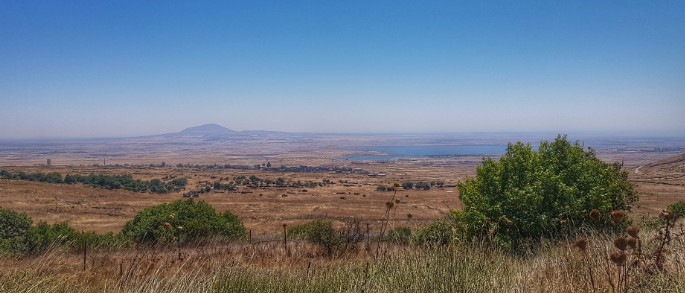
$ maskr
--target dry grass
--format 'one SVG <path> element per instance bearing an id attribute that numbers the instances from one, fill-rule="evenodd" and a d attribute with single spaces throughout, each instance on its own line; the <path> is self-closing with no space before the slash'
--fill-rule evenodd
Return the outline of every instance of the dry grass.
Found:
<path id="1" fill-rule="evenodd" d="M 543 243 L 540 249 L 525 256 L 517 256 L 472 245 L 456 245 L 449 247 L 426 247 L 383 245 L 378 255 L 374 255 L 375 243 L 371 241 L 372 250 L 363 245 L 358 249 L 329 259 L 321 248 L 302 242 L 290 242 L 286 250 L 280 242 L 219 244 L 180 248 L 144 248 L 90 253 L 87 260 L 87 270 L 83 270 L 82 255 L 60 249 L 53 249 L 43 255 L 21 258 L 1 258 L 0 291 L 9 292 L 243 292 L 532 292 L 685 292 L 685 239 L 680 229 L 669 247 L 663 272 L 653 271 L 651 257 L 645 257 L 639 266 L 619 267 L 610 261 L 608 255 L 615 250 L 613 242 L 617 235 L 588 235 L 587 247 L 583 252 L 574 244 L 575 240 Z M 652 256 L 659 244 L 656 231 L 641 232 L 645 256 Z M 627 250 L 629 263 L 636 258 Z"/>

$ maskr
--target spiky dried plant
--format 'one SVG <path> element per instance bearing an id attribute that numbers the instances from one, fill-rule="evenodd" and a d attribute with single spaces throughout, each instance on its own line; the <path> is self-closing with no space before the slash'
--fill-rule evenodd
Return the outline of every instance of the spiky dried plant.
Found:
<path id="1" fill-rule="evenodd" d="M 581 252 L 585 252 L 587 248 L 588 243 L 588 239 L 584 236 L 582 236 L 575 241 L 574 246 L 578 248 Z"/>
<path id="2" fill-rule="evenodd" d="M 627 257 L 625 253 L 621 251 L 617 252 L 614 252 L 609 255 L 611 261 L 618 266 L 621 266 L 625 264 Z"/>
<path id="3" fill-rule="evenodd" d="M 619 210 L 615 210 L 610 213 L 611 220 L 615 223 L 620 223 L 624 219 L 626 215 L 624 211 Z"/>
<path id="4" fill-rule="evenodd" d="M 636 249 L 637 245 L 637 239 L 635 238 L 631 237 L 626 240 L 626 242 L 627 246 L 633 249 Z"/>
<path id="5" fill-rule="evenodd" d="M 601 213 L 596 209 L 592 209 L 589 214 L 589 216 L 592 220 L 596 222 L 600 220 Z"/>
<path id="6" fill-rule="evenodd" d="M 635 238 L 639 238 L 639 234 L 640 230 L 638 227 L 631 225 L 626 230 L 626 231 L 631 237 Z"/>
<path id="7" fill-rule="evenodd" d="M 613 242 L 615 247 L 620 250 L 623 251 L 627 248 L 628 244 L 628 242 L 626 238 L 624 237 L 618 237 Z"/>

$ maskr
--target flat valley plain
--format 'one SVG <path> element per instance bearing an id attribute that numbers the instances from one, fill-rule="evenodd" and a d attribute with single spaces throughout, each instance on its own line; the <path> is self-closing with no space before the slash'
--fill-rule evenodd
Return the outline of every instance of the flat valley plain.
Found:
<path id="1" fill-rule="evenodd" d="M 131 138 L 93 139 L 50 139 L 23 141 L 0 141 L 0 170 L 86 175 L 91 174 L 130 175 L 135 179 L 149 180 L 188 177 L 188 184 L 182 192 L 155 194 L 94 188 L 78 184 L 54 184 L 0 179 L 0 207 L 27 213 L 36 221 L 52 223 L 67 222 L 77 230 L 116 233 L 141 210 L 160 203 L 183 199 L 183 194 L 201 189 L 217 181 L 227 182 L 241 176 L 275 180 L 282 177 L 286 182 L 332 182 L 320 187 L 267 187 L 251 188 L 239 186 L 233 191 L 212 191 L 200 194 L 196 200 L 206 201 L 219 211 L 229 210 L 239 216 L 254 236 L 266 238 L 279 235 L 283 224 L 294 225 L 318 218 L 332 218 L 338 223 L 354 217 L 374 230 L 386 218 L 386 202 L 397 202 L 390 214 L 392 226 L 421 227 L 455 209 L 462 208 L 455 184 L 475 175 L 476 169 L 485 155 L 497 159 L 501 154 L 476 154 L 417 156 L 382 154 L 372 150 L 374 146 L 504 146 L 509 142 L 523 141 L 534 146 L 541 140 L 553 141 L 554 135 L 481 134 L 461 135 L 436 134 L 372 135 L 296 134 L 264 132 L 232 137 L 216 137 L 198 136 L 172 137 L 158 136 Z M 640 194 L 640 200 L 633 209 L 633 216 L 657 213 L 669 204 L 685 198 L 685 138 L 588 137 L 579 142 L 586 147 L 592 147 L 600 158 L 608 162 L 621 162 Z M 406 182 L 444 182 L 444 186 L 423 190 L 376 191 L 378 186 L 391 186 Z M 363 160 L 349 159 L 366 155 L 387 155 L 388 160 Z M 316 167 L 309 170 L 298 170 L 300 166 Z M 278 169 L 282 166 L 296 168 Z M 46 166 L 49 158 L 52 166 Z M 264 168 L 268 162 L 272 168 Z"/>

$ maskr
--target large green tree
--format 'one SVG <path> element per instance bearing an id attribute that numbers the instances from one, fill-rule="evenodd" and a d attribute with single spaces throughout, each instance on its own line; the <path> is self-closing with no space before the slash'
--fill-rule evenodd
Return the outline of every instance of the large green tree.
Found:
<path id="1" fill-rule="evenodd" d="M 515 248 L 525 241 L 558 236 L 575 231 L 583 227 L 608 227 L 609 223 L 608 213 L 615 210 L 629 210 L 638 197 L 631 184 L 627 179 L 627 174 L 619 163 L 606 163 L 599 159 L 592 150 L 585 151 L 579 143 L 570 143 L 565 136 L 560 135 L 552 142 L 543 141 L 536 152 L 531 146 L 520 142 L 508 145 L 506 154 L 497 161 L 486 157 L 478 168 L 476 177 L 467 180 L 458 185 L 460 197 L 464 204 L 464 211 L 456 214 L 465 224 L 467 235 L 488 238 L 508 248 Z M 592 223 L 587 214 L 593 209 L 598 209 L 604 216 L 598 222 Z"/>

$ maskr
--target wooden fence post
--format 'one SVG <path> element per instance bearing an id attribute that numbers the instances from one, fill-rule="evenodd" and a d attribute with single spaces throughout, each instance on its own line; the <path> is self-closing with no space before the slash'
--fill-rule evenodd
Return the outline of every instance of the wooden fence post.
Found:
<path id="1" fill-rule="evenodd" d="M 284 248 L 286 251 L 287 253 L 287 224 L 284 223 L 283 226 L 283 240 Z"/>
<path id="2" fill-rule="evenodd" d="M 85 237 L 84 235 L 83 242 L 83 271 L 86 271 L 87 263 L 87 242 Z"/>

